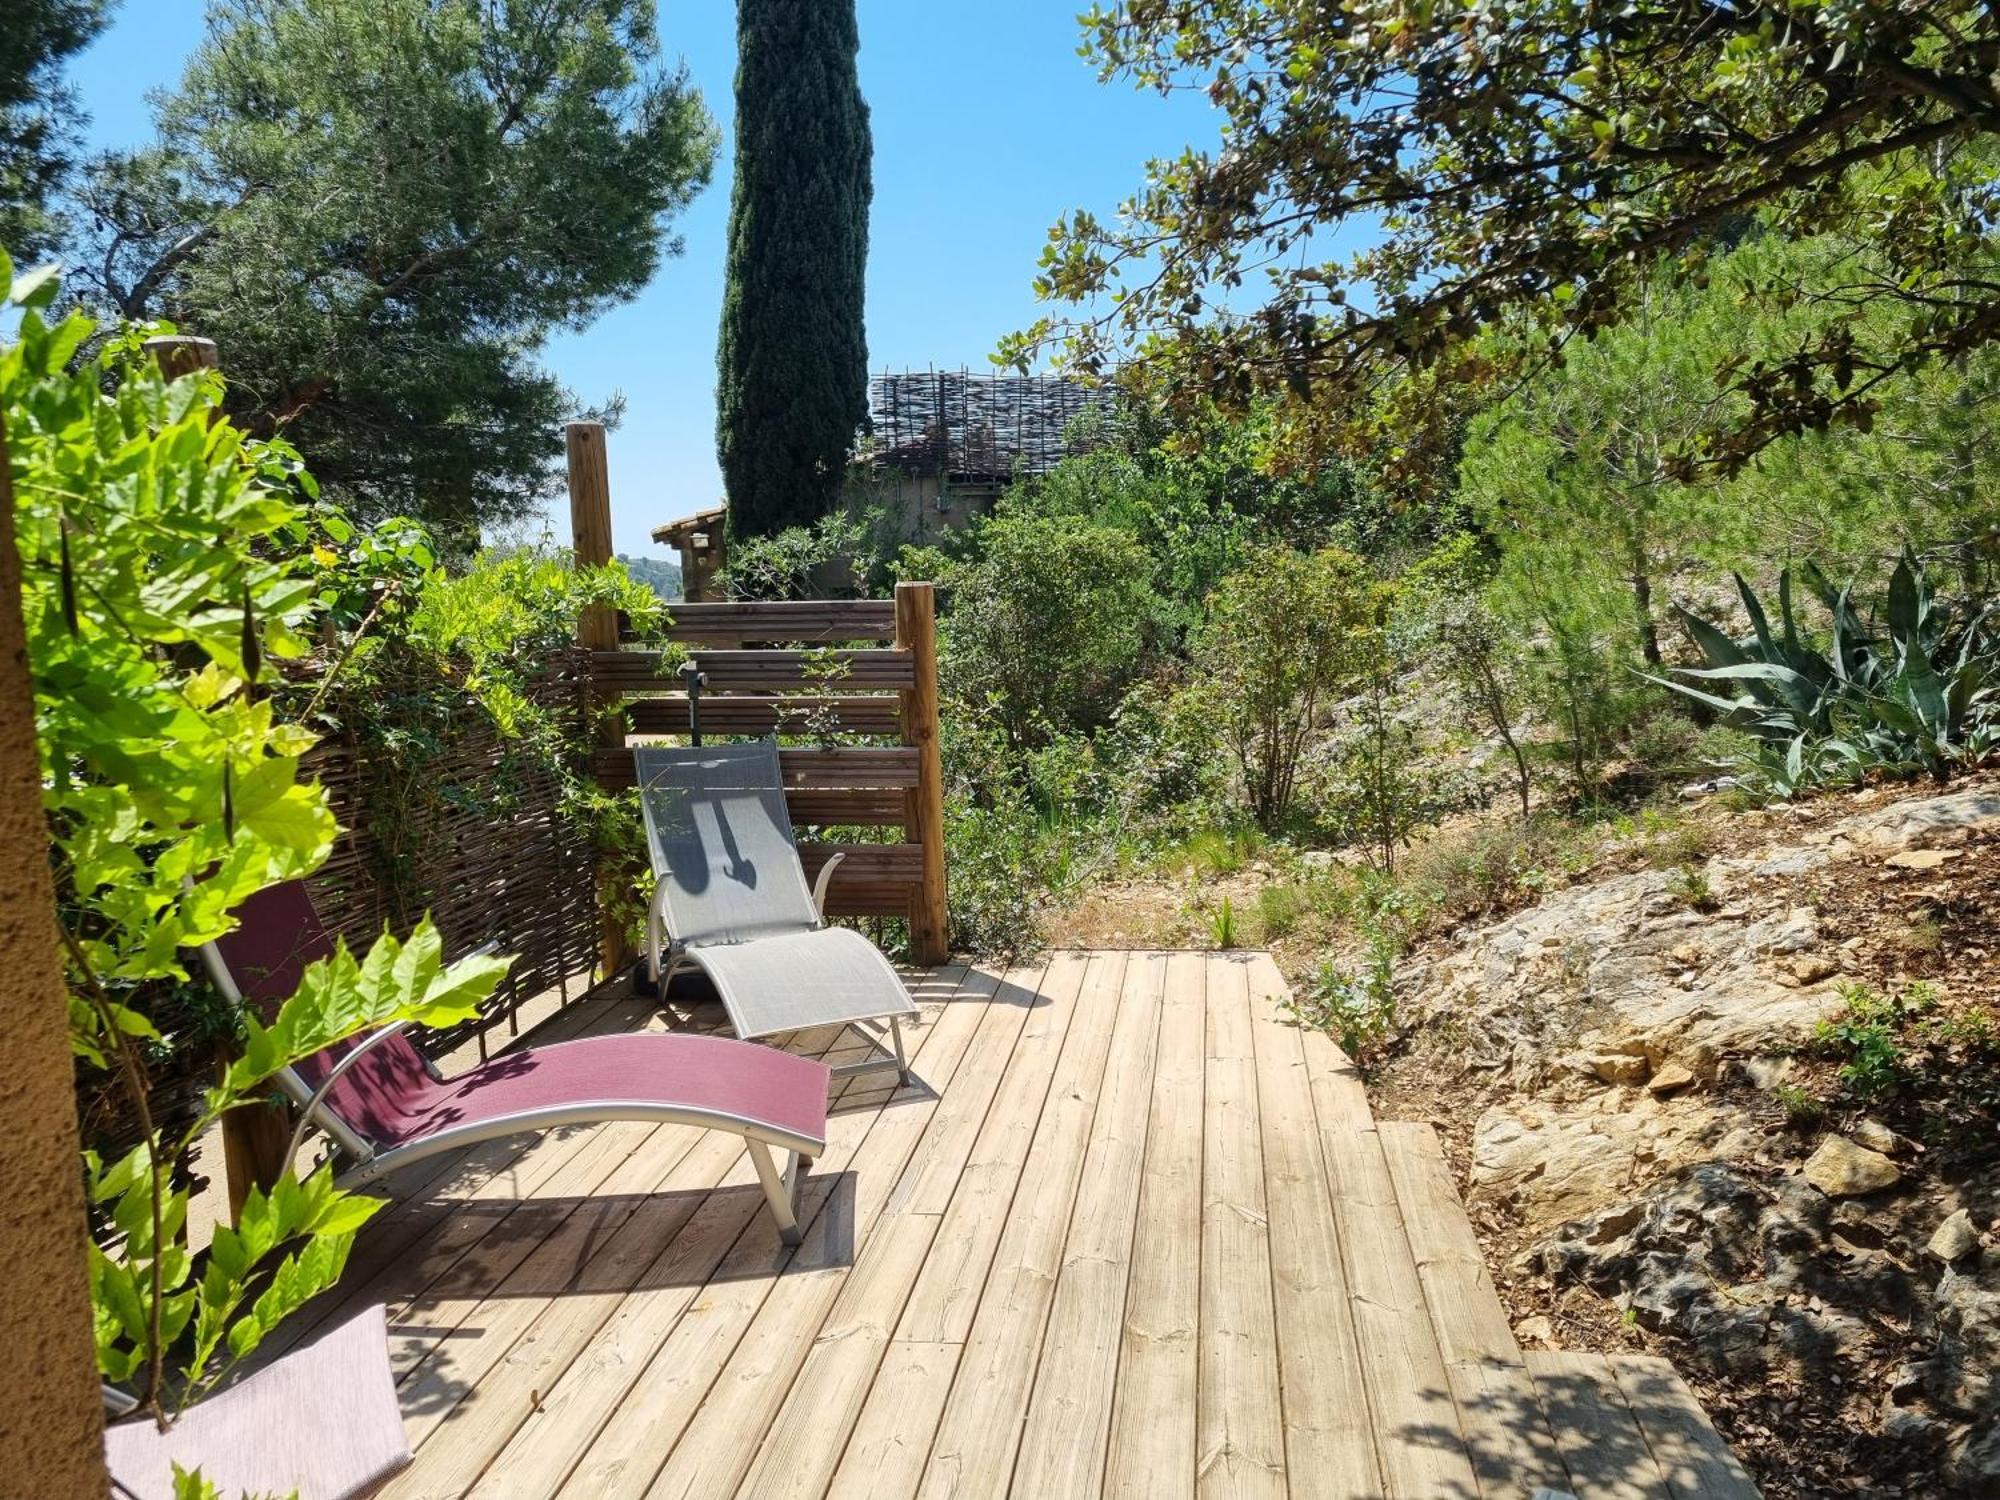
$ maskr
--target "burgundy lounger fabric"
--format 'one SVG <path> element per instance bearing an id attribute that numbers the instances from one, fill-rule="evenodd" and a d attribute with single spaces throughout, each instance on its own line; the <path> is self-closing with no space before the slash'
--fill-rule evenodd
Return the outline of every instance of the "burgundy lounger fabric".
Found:
<path id="1" fill-rule="evenodd" d="M 608 1115 L 620 1104 L 710 1111 L 769 1126 L 776 1133 L 823 1142 L 830 1070 L 818 1061 L 728 1038 L 654 1033 L 584 1039 L 505 1054 L 446 1081 L 434 1078 L 409 1040 L 398 1035 L 374 1049 L 337 1082 L 327 1100 L 334 1112 L 385 1152 L 455 1127 L 548 1109 L 589 1106 Z M 333 947 L 302 884 L 293 881 L 258 893 L 239 910 L 240 927 L 217 943 L 245 999 L 270 1006 L 293 991 L 305 966 Z M 350 1043 L 302 1063 L 298 1072 L 315 1088 Z"/>
<path id="2" fill-rule="evenodd" d="M 126 1419 L 106 1429 L 106 1455 L 116 1494 L 138 1500 L 172 1500 L 172 1464 L 199 1471 L 225 1495 L 298 1495 L 300 1500 L 341 1500 L 366 1494 L 410 1462 L 388 1354 L 384 1310 L 377 1304 L 326 1335 L 189 1409 L 165 1435 L 148 1418 Z"/>

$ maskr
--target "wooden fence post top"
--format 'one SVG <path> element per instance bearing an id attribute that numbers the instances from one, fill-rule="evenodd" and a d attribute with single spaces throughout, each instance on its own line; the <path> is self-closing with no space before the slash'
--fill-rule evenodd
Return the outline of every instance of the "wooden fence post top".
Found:
<path id="1" fill-rule="evenodd" d="M 219 368 L 219 350 L 214 340 L 189 335 L 162 335 L 145 340 L 142 347 L 156 362 L 168 380 L 199 370 Z"/>

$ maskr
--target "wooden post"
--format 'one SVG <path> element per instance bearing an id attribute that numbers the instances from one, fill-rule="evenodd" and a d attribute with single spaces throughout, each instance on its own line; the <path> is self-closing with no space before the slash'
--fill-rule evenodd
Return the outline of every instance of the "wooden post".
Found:
<path id="1" fill-rule="evenodd" d="M 568 480 L 575 561 L 580 565 L 603 565 L 613 560 L 613 545 L 605 426 L 596 422 L 572 422 L 566 428 Z M 631 956 L 624 932 L 610 914 L 609 893 L 627 873 L 601 865 L 596 874 L 600 917 L 599 958 L 602 976 L 608 977 L 628 962 Z M 579 620 L 578 645 L 586 651 L 612 651 L 619 647 L 616 611 L 600 605 L 585 610 Z M 625 732 L 616 720 L 606 716 L 599 724 L 599 742 L 609 748 L 624 748 Z M 595 715 L 600 707 L 592 694 L 589 710 Z"/>
<path id="2" fill-rule="evenodd" d="M 944 801 L 939 722 L 934 586 L 928 582 L 901 582 L 895 590 L 896 646 L 912 653 L 913 685 L 900 694 L 903 743 L 918 750 L 917 785 L 906 793 L 906 820 L 910 836 L 922 850 L 922 877 L 910 904 L 911 953 L 916 962 L 930 966 L 946 962 L 950 953 L 944 833 Z"/>
<path id="3" fill-rule="evenodd" d="M 143 349 L 153 357 L 164 375 L 170 380 L 198 370 L 219 368 L 219 352 L 214 340 L 190 336 L 162 336 L 145 340 Z"/>
<path id="4" fill-rule="evenodd" d="M 268 1191 L 288 1168 L 287 1153 L 292 1127 L 286 1107 L 274 1098 L 269 1103 L 245 1105 L 224 1115 L 219 1127 L 224 1161 L 224 1173 L 232 1223 L 240 1221 L 242 1207 L 252 1186 Z M 219 352 L 214 340 L 190 336 L 163 336 L 146 340 L 143 346 L 169 380 L 200 371 L 219 369 Z M 225 1053 L 218 1056 L 218 1069 L 226 1068 L 231 1058 Z"/>
<path id="5" fill-rule="evenodd" d="M 69 1046 L 66 987 L 59 941 L 21 600 L 21 576 L 4 420 L 0 417 L 0 1006 L 7 1018 L 0 1036 L 0 1141 L 0 1245 L 5 1245 L 6 1273 L 0 1280 L 0 1340 L 13 1376 L 0 1391 L 0 1469 L 12 1494 L 102 1496 L 109 1492 L 102 1438 L 103 1417 L 93 1350 L 87 1259 L 89 1235 L 82 1184 L 73 1059 Z"/>

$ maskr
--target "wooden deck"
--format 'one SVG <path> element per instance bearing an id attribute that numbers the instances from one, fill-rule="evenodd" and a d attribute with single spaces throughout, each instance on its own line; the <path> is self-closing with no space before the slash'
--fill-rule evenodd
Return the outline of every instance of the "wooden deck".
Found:
<path id="1" fill-rule="evenodd" d="M 1663 1360 L 1521 1355 L 1429 1127 L 1373 1121 L 1355 1073 L 1329 1039 L 1286 1022 L 1276 968 L 1262 955 L 1062 953 L 1004 973 L 954 967 L 918 977 L 913 1085 L 894 1091 L 849 1079 L 806 1192 L 804 1245 L 780 1246 L 736 1140 L 677 1127 L 610 1126 L 488 1146 L 395 1184 L 401 1200 L 363 1233 L 338 1296 L 283 1330 L 294 1343 L 352 1306 L 383 1300 L 415 1465 L 384 1491 L 394 1497 L 838 1496 L 1422 1497 L 1742 1497 L 1756 1493 Z M 572 1007 L 536 1039 L 660 1022 L 635 1001 Z M 802 1033 L 794 1049 L 839 1053 L 840 1038 Z"/>

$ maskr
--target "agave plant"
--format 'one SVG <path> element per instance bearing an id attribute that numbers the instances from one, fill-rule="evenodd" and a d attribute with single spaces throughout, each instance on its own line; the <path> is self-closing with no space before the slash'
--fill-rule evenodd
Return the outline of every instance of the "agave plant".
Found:
<path id="1" fill-rule="evenodd" d="M 1939 600 L 1918 559 L 1907 550 L 1891 574 L 1881 626 L 1872 626 L 1854 606 L 1852 584 L 1837 590 L 1809 563 L 1799 573 L 1831 617 L 1825 643 L 1810 642 L 1797 626 L 1790 569 L 1780 573 L 1776 632 L 1756 593 L 1739 574 L 1735 578 L 1753 633 L 1741 641 L 1683 608 L 1675 611 L 1709 664 L 1701 668 L 1675 669 L 1675 680 L 1650 679 L 1714 709 L 1765 744 L 1765 770 L 1774 790 L 1786 795 L 1806 785 L 1882 769 L 1905 775 L 1921 771 L 1946 781 L 1955 767 L 1979 761 L 2000 743 L 2000 692 L 1996 692 L 2000 645 L 1994 638 L 1992 606 Z M 1737 690 L 1732 698 L 1702 684 Z"/>

